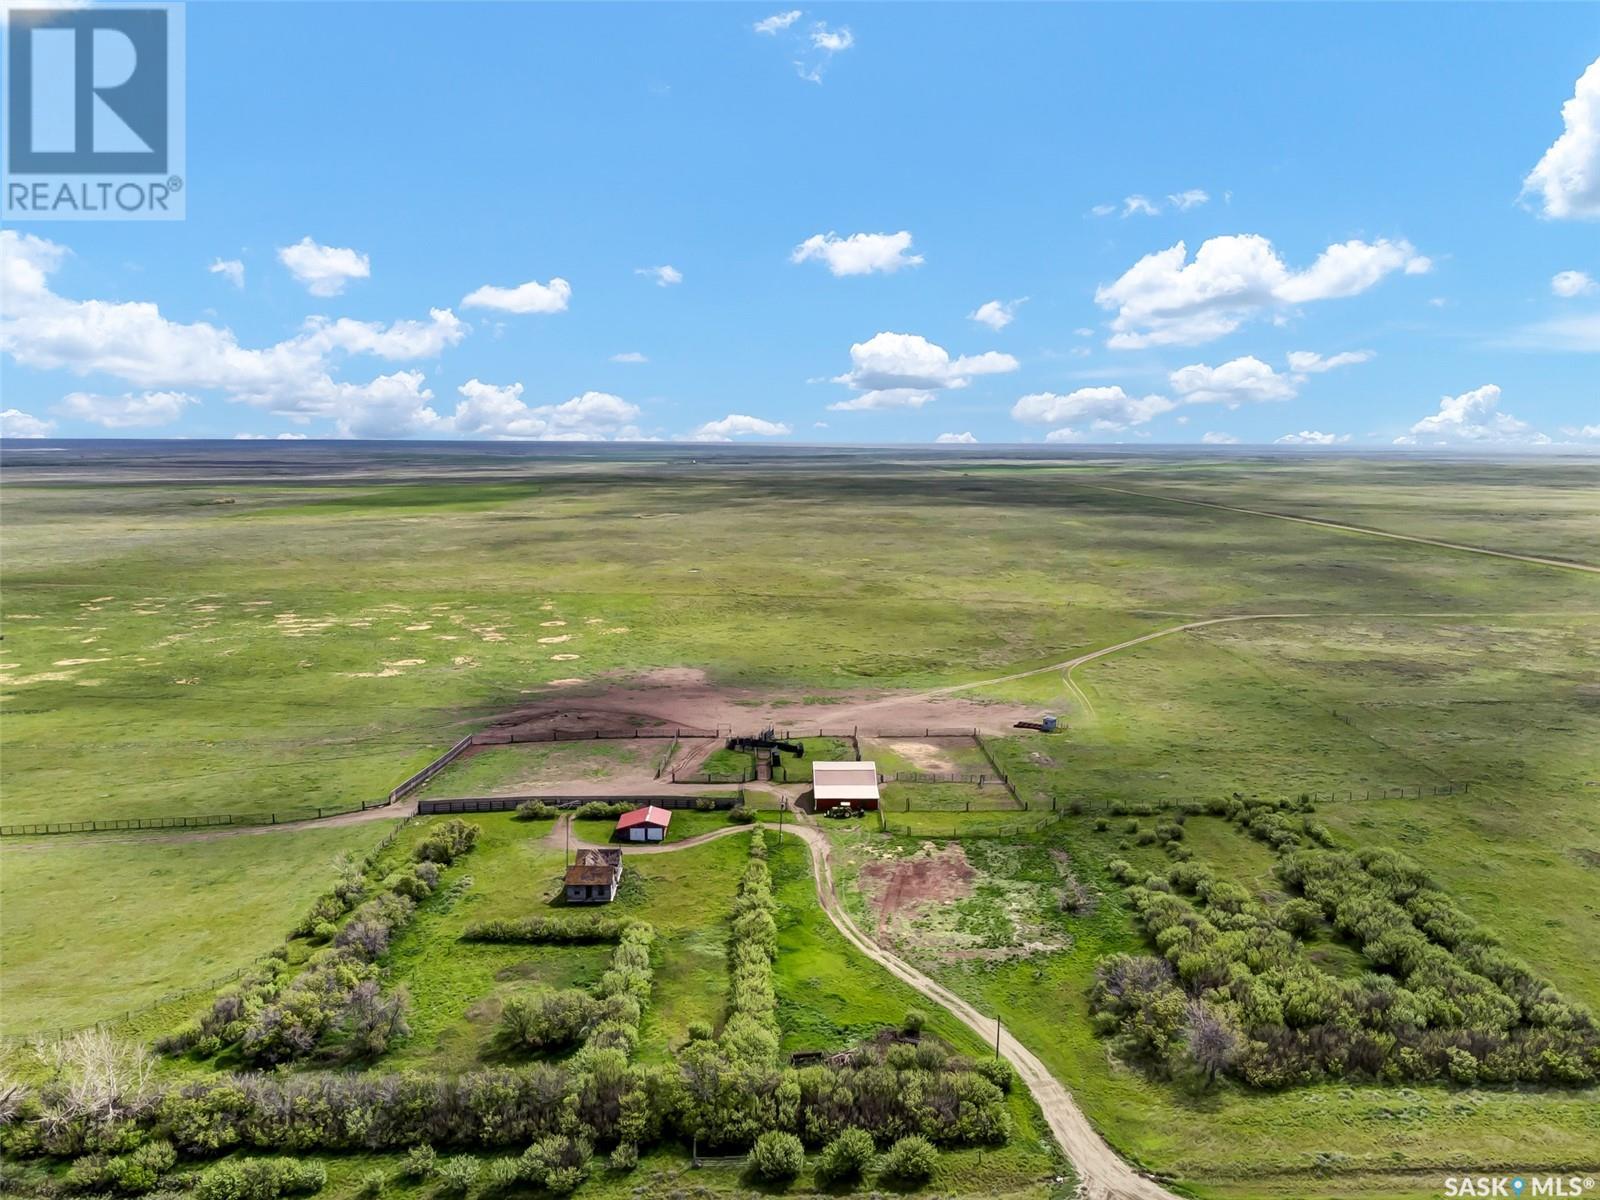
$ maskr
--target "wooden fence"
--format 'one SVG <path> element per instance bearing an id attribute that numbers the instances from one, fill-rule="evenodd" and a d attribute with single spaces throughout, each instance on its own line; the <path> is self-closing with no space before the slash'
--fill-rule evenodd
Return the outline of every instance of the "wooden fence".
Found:
<path id="1" fill-rule="evenodd" d="M 389 793 L 388 802 L 393 803 L 402 799 L 425 784 L 474 744 L 475 735 L 469 735 L 456 742 L 451 748 L 399 785 Z"/>
<path id="2" fill-rule="evenodd" d="M 635 807 L 652 806 L 675 810 L 699 809 L 713 811 L 725 811 L 744 807 L 745 794 L 742 787 L 737 795 L 705 796 L 687 795 L 680 793 L 661 795 L 566 795 L 532 794 L 506 796 L 446 798 L 418 801 L 417 815 L 451 814 L 513 811 L 522 803 L 536 801 L 553 808 L 574 809 L 591 802 L 611 804 L 625 803 Z"/>
<path id="3" fill-rule="evenodd" d="M 389 800 L 378 800 L 345 807 L 319 806 L 302 812 L 192 815 L 57 822 L 23 823 L 0 825 L 0 837 L 14 837 L 123 831 L 150 831 L 238 826 L 263 826 L 320 820 L 389 806 Z"/>

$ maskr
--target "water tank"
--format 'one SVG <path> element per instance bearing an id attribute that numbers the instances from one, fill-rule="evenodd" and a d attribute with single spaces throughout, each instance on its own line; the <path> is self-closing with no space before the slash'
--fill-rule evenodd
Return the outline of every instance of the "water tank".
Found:
<path id="1" fill-rule="evenodd" d="M 1049 732 L 1055 732 L 1057 729 L 1057 716 L 1047 714 L 1042 717 L 1042 723 L 1044 731 Z"/>

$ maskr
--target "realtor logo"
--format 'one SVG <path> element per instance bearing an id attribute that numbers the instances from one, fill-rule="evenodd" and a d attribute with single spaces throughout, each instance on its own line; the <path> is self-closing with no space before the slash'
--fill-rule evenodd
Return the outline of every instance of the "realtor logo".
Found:
<path id="1" fill-rule="evenodd" d="M 5 13 L 4 154 L 3 204 L 0 213 L 6 219 L 182 219 L 184 212 L 183 8 L 175 3 L 76 8 L 26 7 L 26 0 L 12 0 Z"/>

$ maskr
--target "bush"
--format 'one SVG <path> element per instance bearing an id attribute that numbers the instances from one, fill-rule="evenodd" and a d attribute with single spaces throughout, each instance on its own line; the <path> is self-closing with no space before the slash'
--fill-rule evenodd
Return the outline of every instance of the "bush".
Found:
<path id="1" fill-rule="evenodd" d="M 408 1152 L 401 1168 L 402 1174 L 411 1179 L 422 1180 L 431 1177 L 437 1169 L 438 1157 L 432 1145 L 423 1144 L 412 1147 Z"/>
<path id="2" fill-rule="evenodd" d="M 885 1177 L 909 1184 L 925 1183 L 932 1177 L 937 1167 L 938 1153 L 932 1143 L 920 1135 L 911 1135 L 895 1142 L 885 1156 L 880 1173 Z"/>
<path id="3" fill-rule="evenodd" d="M 625 1141 L 620 1143 L 614 1148 L 609 1157 L 609 1166 L 613 1171 L 622 1172 L 631 1172 L 637 1167 L 639 1160 L 639 1152 L 636 1142 Z"/>
<path id="4" fill-rule="evenodd" d="M 556 815 L 557 810 L 538 800 L 528 800 L 519 804 L 515 810 L 514 819 L 525 821 L 545 819 Z"/>
<path id="5" fill-rule="evenodd" d="M 358 1187 L 358 1194 L 368 1200 L 374 1200 L 385 1192 L 388 1184 L 388 1175 L 380 1168 L 375 1168 L 366 1172 L 361 1176 Z"/>
<path id="6" fill-rule="evenodd" d="M 516 1045 L 534 1050 L 555 1049 L 573 1044 L 584 1036 L 599 1017 L 599 1002 L 581 989 L 568 989 L 559 991 L 543 991 L 527 996 L 516 996 L 505 1005 L 501 1021 L 501 1029 L 505 1037 Z"/>
<path id="7" fill-rule="evenodd" d="M 273 1200 L 284 1195 L 311 1194 L 320 1191 L 326 1183 L 326 1170 L 319 1161 L 255 1158 L 239 1158 L 217 1163 L 201 1172 L 194 1189 L 195 1200 Z"/>
<path id="8" fill-rule="evenodd" d="M 799 1175 L 804 1165 L 804 1148 L 799 1138 L 792 1134 L 775 1130 L 764 1133 L 757 1138 L 749 1154 L 749 1167 L 759 1178 L 772 1182 L 781 1182 L 791 1180 Z"/>
<path id="9" fill-rule="evenodd" d="M 477 1181 L 481 1173 L 481 1165 L 478 1159 L 470 1155 L 458 1155 L 438 1162 L 436 1174 L 441 1191 L 448 1195 L 464 1196 Z"/>
<path id="10" fill-rule="evenodd" d="M 557 1194 L 571 1193 L 588 1178 L 592 1157 L 592 1148 L 587 1140 L 562 1134 L 551 1134 L 537 1141 L 524 1152 L 521 1160 L 522 1178 L 533 1186 Z"/>
<path id="11" fill-rule="evenodd" d="M 926 1024 L 926 1015 L 921 1010 L 911 1009 L 906 1012 L 901 1024 L 901 1032 L 908 1036 L 919 1036 Z"/>
<path id="12" fill-rule="evenodd" d="M 848 1128 L 827 1144 L 817 1162 L 815 1172 L 818 1180 L 825 1184 L 845 1183 L 858 1179 L 867 1171 L 876 1150 L 870 1133 L 858 1128 Z"/>
<path id="13" fill-rule="evenodd" d="M 755 812 L 742 807 L 730 810 L 728 818 L 731 823 L 738 824 L 753 824 L 757 819 Z"/>
<path id="14" fill-rule="evenodd" d="M 112 1158 L 105 1166 L 105 1176 L 119 1191 L 138 1194 L 153 1190 L 161 1176 L 172 1169 L 176 1161 L 176 1152 L 168 1141 L 156 1141 L 148 1143 L 129 1153 Z"/>
<path id="15" fill-rule="evenodd" d="M 580 806 L 574 813 L 575 818 L 581 820 L 616 820 L 632 809 L 628 803 L 607 803 L 600 801 L 591 801 Z"/>
<path id="16" fill-rule="evenodd" d="M 982 1060 L 976 1067 L 978 1073 L 1005 1093 L 1009 1093 L 1013 1088 L 1016 1078 L 1015 1071 L 1007 1061 L 997 1058 Z"/>
<path id="17" fill-rule="evenodd" d="M 432 830 L 414 849 L 412 857 L 419 862 L 431 862 L 447 865 L 472 849 L 481 833 L 481 827 L 476 824 L 454 818 Z"/>
<path id="18" fill-rule="evenodd" d="M 701 1020 L 690 1022 L 687 1028 L 687 1036 L 689 1041 L 710 1041 L 714 1035 L 713 1028 L 709 1022 Z"/>

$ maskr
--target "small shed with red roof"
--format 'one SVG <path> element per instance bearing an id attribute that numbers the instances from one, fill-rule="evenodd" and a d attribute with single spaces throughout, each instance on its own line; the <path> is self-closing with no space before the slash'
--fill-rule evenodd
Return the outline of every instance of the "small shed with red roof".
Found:
<path id="1" fill-rule="evenodd" d="M 671 811 L 654 805 L 650 805 L 627 813 L 618 819 L 615 833 L 619 840 L 638 842 L 658 842 L 663 840 L 671 819 Z"/>

